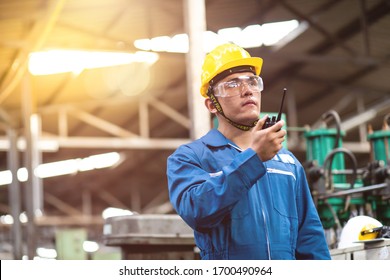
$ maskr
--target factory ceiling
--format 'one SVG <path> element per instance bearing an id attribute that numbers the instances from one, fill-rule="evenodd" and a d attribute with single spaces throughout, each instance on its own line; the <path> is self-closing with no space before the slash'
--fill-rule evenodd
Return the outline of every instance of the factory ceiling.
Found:
<path id="1" fill-rule="evenodd" d="M 1 0 L 0 5 L 0 172 L 10 169 L 10 143 L 18 143 L 20 148 L 13 160 L 21 167 L 32 162 L 31 158 L 47 163 L 71 159 L 83 159 L 95 155 L 118 152 L 122 158 L 115 166 L 53 177 L 37 180 L 42 190 L 42 208 L 45 218 L 40 222 L 49 224 L 98 223 L 102 211 L 110 206 L 142 213 L 173 213 L 168 197 L 165 173 L 167 157 L 179 144 L 191 140 L 190 104 L 188 100 L 188 65 L 185 53 L 158 52 L 159 58 L 152 66 L 136 63 L 41 76 L 28 73 L 29 53 L 54 49 L 135 53 L 138 49 L 133 45 L 136 40 L 187 33 L 184 0 L 161 1 L 157 0 L 69 0 L 65 1 L 31 0 Z M 304 162 L 305 156 L 303 130 L 319 126 L 323 113 L 333 110 L 340 116 L 342 128 L 346 131 L 344 142 L 358 157 L 361 166 L 369 159 L 369 146 L 366 139 L 368 125 L 379 131 L 386 114 L 390 113 L 390 0 L 205 0 L 206 29 L 215 32 L 221 29 L 292 20 L 297 19 L 303 29 L 281 45 L 247 48 L 253 56 L 261 56 L 264 60 L 262 75 L 265 85 L 262 108 L 268 112 L 278 112 L 283 87 L 289 89 L 284 111 L 287 117 L 289 148 Z M 0 187 L 0 210 L 3 214 L 10 213 L 11 201 L 7 184 Z M 24 198 L 29 192 L 23 182 L 21 208 L 27 207 Z M 38 123 L 28 121 L 30 114 L 37 116 Z M 33 148 L 35 144 L 43 150 L 39 153 Z"/>

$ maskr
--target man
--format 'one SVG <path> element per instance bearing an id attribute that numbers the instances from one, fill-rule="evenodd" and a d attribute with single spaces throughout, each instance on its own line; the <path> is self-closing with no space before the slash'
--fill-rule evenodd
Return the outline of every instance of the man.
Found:
<path id="1" fill-rule="evenodd" d="M 281 146 L 287 131 L 282 129 L 284 122 L 280 121 L 268 128 L 262 129 L 266 116 L 259 120 L 263 82 L 260 76 L 263 60 L 249 55 L 247 51 L 234 44 L 225 44 L 216 48 L 206 56 L 203 66 L 201 92 L 208 110 L 218 118 L 218 129 L 213 129 L 201 138 L 178 148 L 167 160 L 167 174 L 170 199 L 176 211 L 194 231 L 195 240 L 202 259 L 331 259 L 323 229 L 310 193 L 303 168 L 294 155 Z"/>

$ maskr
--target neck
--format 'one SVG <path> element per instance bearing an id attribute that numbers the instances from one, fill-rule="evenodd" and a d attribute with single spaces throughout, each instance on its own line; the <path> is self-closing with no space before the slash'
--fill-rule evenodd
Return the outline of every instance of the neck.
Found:
<path id="1" fill-rule="evenodd" d="M 252 140 L 251 134 L 251 130 L 245 131 L 239 129 L 235 127 L 230 124 L 226 124 L 224 123 L 219 125 L 218 130 L 227 138 L 233 142 L 239 147 L 244 150 L 248 148 L 251 144 L 251 138 Z"/>

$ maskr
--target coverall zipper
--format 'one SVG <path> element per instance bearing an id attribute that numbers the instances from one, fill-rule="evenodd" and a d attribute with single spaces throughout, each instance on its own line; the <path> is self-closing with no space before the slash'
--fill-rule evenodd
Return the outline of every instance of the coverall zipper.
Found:
<path id="1" fill-rule="evenodd" d="M 260 197 L 260 203 L 261 211 L 263 219 L 265 235 L 266 239 L 267 248 L 268 260 L 271 260 L 271 252 L 270 245 L 269 234 L 268 229 L 266 216 L 264 210 L 263 203 L 263 199 L 261 195 Z M 256 184 L 258 184 L 257 182 Z"/>
<path id="2" fill-rule="evenodd" d="M 270 245 L 269 234 L 267 225 L 267 221 L 263 205 L 262 196 L 260 196 L 260 204 L 262 216 L 264 224 L 264 228 L 266 240 L 267 248 L 268 260 L 271 260 L 271 252 Z M 239 147 L 230 143 L 227 144 L 234 148 L 240 152 L 242 152 L 242 149 Z M 259 187 L 261 187 L 257 185 L 258 183 L 255 184 Z"/>

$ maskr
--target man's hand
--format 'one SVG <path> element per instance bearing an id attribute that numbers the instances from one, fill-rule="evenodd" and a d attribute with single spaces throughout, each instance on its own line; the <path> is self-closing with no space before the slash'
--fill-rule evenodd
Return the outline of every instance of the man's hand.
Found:
<path id="1" fill-rule="evenodd" d="M 274 125 L 265 129 L 262 128 L 268 116 L 267 115 L 260 119 L 252 131 L 252 140 L 251 147 L 257 154 L 262 161 L 267 161 L 273 158 L 276 154 L 282 147 L 282 144 L 285 139 L 286 131 L 281 129 L 284 124 L 283 120 L 279 121 Z"/>

